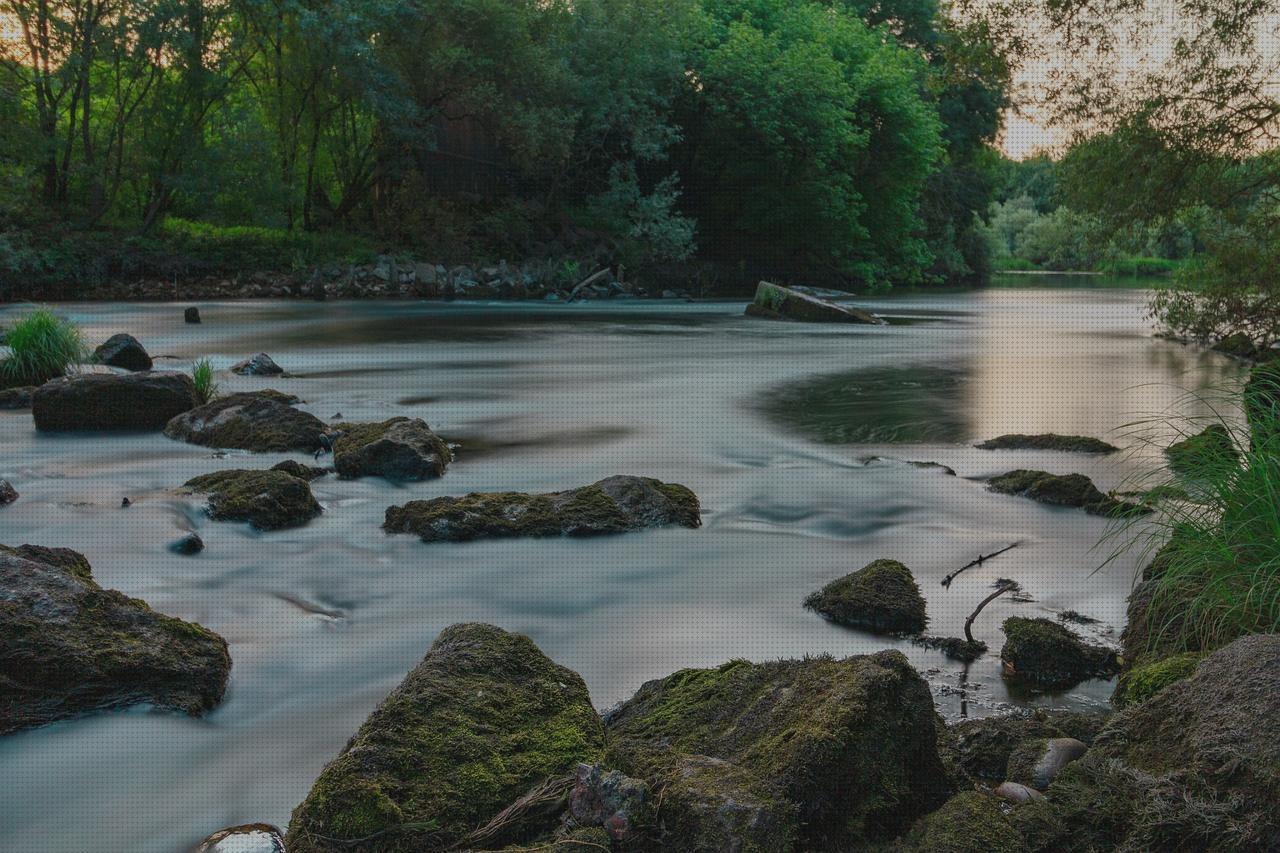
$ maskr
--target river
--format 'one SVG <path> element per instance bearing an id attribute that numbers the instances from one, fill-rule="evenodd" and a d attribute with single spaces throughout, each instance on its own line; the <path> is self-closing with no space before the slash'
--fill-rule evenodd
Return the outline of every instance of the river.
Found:
<path id="1" fill-rule="evenodd" d="M 1075 708 L 1104 705 L 1113 685 L 1091 681 L 1061 695 L 1015 696 L 999 677 L 1000 622 L 1009 615 L 1051 615 L 1069 607 L 1100 621 L 1086 632 L 1114 643 L 1138 560 L 1130 554 L 1105 565 L 1107 520 L 987 492 L 978 479 L 1021 467 L 1090 474 L 1104 490 L 1136 481 L 1155 458 L 1123 425 L 1170 410 L 1202 414 L 1208 405 L 1190 396 L 1231 382 L 1240 371 L 1228 358 L 1152 338 L 1141 290 L 1016 288 L 862 300 L 895 321 L 884 328 L 790 324 L 744 318 L 742 302 L 539 304 L 268 302 L 200 304 L 203 325 L 184 325 L 181 305 L 79 304 L 61 306 L 94 344 L 121 330 L 138 336 L 164 368 L 185 369 L 202 356 L 221 369 L 263 350 L 294 375 L 275 381 L 221 374 L 224 392 L 271 387 L 299 394 L 316 416 L 360 421 L 417 415 L 462 449 L 443 480 L 409 485 L 324 478 L 312 484 L 326 513 L 302 529 L 259 535 L 242 525 L 211 522 L 170 490 L 196 474 L 228 467 L 269 467 L 285 455 L 215 454 L 154 435 L 38 436 L 28 412 L 0 413 L 0 476 L 13 481 L 23 498 L 0 512 L 0 542 L 72 547 L 88 555 L 98 582 L 216 631 L 228 640 L 234 668 L 223 704 L 200 721 L 141 708 L 67 721 L 0 739 L 0 850 L 175 852 L 221 826 L 261 820 L 283 825 L 320 770 L 449 623 L 480 620 L 528 634 L 555 660 L 582 673 L 600 709 L 627 698 L 642 682 L 685 667 L 826 653 L 841 656 L 899 647 L 927 677 L 945 717 L 984 716 L 1016 703 Z M 689 485 L 702 499 L 704 526 L 599 538 L 426 545 L 379 529 L 386 506 L 416 498 L 490 490 L 551 491 L 621 473 L 645 475 Z M 974 631 L 993 651 L 966 670 L 935 651 L 830 625 L 800 606 L 805 596 L 828 581 L 883 556 L 911 566 L 928 602 L 932 635 L 958 635 L 967 615 L 1000 576 L 1019 580 L 1031 601 L 998 600 L 984 611 Z M 971 442 L 1005 433 L 1044 431 L 1098 436 L 1131 449 L 1108 457 L 973 450 Z M 208 545 L 197 557 L 174 556 L 165 545 L 191 527 Z M 1016 541 L 1020 546 L 941 587 L 941 576 Z M 957 471 L 911 466 L 908 461 L 936 461 Z M 0 325 L 22 309 L 0 308 Z"/>

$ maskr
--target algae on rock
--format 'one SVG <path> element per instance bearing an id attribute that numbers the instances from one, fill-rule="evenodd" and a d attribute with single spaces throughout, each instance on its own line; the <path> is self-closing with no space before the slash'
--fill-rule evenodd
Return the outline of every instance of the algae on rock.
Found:
<path id="1" fill-rule="evenodd" d="M 526 637 L 483 624 L 460 624 L 443 630 L 423 660 L 368 718 L 338 757 L 325 768 L 304 801 L 292 814 L 287 841 L 291 853 L 346 850 L 381 851 L 452 849 L 531 788 L 551 778 L 572 777 L 578 764 L 598 761 L 604 750 L 604 730 L 580 676 L 550 660 Z"/>

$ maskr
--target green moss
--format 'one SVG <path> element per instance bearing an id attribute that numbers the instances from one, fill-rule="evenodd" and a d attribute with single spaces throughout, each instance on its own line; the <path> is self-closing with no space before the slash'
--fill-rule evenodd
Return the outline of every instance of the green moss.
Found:
<path id="1" fill-rule="evenodd" d="M 321 436 L 326 432 L 327 426 L 313 415 L 294 408 L 297 398 L 269 389 L 260 392 L 229 394 L 179 416 L 166 424 L 165 433 L 170 438 L 208 447 L 242 449 L 257 452 L 313 451 L 321 447 Z"/>
<path id="2" fill-rule="evenodd" d="M 185 486 L 193 491 L 209 494 L 208 509 L 211 517 L 219 520 L 246 521 L 259 530 L 273 530 L 302 525 L 319 515 L 322 510 L 306 482 L 281 471 L 273 470 L 237 470 L 233 469 L 199 476 L 188 481 Z"/>
<path id="3" fill-rule="evenodd" d="M 939 809 L 918 822 L 903 840 L 897 849 L 907 853 L 1019 853 L 1027 849 L 1021 836 L 1000 808 L 996 799 L 991 795 L 977 791 L 966 791 L 952 798 Z"/>
<path id="4" fill-rule="evenodd" d="M 901 563 L 893 560 L 881 559 L 832 582 L 805 600 L 805 606 L 838 624 L 861 628 L 881 633 L 916 633 L 924 629 L 927 622 L 925 602 L 909 569 Z"/>
<path id="5" fill-rule="evenodd" d="M 376 423 L 345 423 L 333 447 L 335 466 L 339 475 L 345 478 L 365 476 L 381 476 L 395 480 L 420 480 L 442 476 L 453 458 L 447 444 L 420 419 L 400 416 Z"/>
<path id="6" fill-rule="evenodd" d="M 1197 652 L 1188 652 L 1161 659 L 1141 659 L 1121 674 L 1114 698 L 1115 704 L 1122 706 L 1144 702 L 1169 685 L 1190 676 L 1205 654 Z"/>
<path id="7" fill-rule="evenodd" d="M 1152 511 L 1147 507 L 1115 500 L 1099 491 L 1088 477 L 1080 474 L 1056 475 L 1043 471 L 1018 469 L 988 480 L 988 489 L 999 493 L 1022 496 L 1045 504 L 1081 508 L 1092 514 L 1109 516 L 1143 514 Z"/>
<path id="8" fill-rule="evenodd" d="M 1165 451 L 1170 467 L 1180 474 L 1193 477 L 1203 476 L 1228 467 L 1235 463 L 1238 453 L 1231 434 L 1223 424 L 1212 424 L 1201 432 L 1170 445 Z"/>
<path id="9" fill-rule="evenodd" d="M 564 532 L 570 535 L 588 535 L 625 532 L 629 526 L 629 518 L 616 501 L 596 485 L 574 490 L 558 508 Z"/>
<path id="10" fill-rule="evenodd" d="M 324 839 L 353 840 L 380 831 L 380 837 L 358 848 L 371 851 L 442 848 L 459 842 L 535 785 L 547 779 L 570 775 L 577 763 L 598 761 L 604 749 L 603 728 L 580 677 L 546 658 L 528 638 L 485 625 L 457 625 L 443 631 L 424 660 L 368 719 L 340 756 L 327 767 L 291 821 L 288 848 L 296 853 L 347 848 Z"/>
<path id="11" fill-rule="evenodd" d="M 986 450 L 1009 450 L 1020 449 L 1091 453 L 1109 453 L 1116 452 L 1118 448 L 1102 440 L 1090 437 L 1052 434 L 1008 434 L 979 443 L 975 447 Z"/>
<path id="12" fill-rule="evenodd" d="M 1049 689 L 1067 687 L 1087 678 L 1113 675 L 1118 668 L 1115 654 L 1108 649 L 1084 643 L 1071 631 L 1054 621 L 1043 618 L 1032 619 L 1013 617 L 1006 620 L 1003 625 L 1006 641 L 1001 651 L 1001 658 L 1007 669 L 1020 679 Z"/>

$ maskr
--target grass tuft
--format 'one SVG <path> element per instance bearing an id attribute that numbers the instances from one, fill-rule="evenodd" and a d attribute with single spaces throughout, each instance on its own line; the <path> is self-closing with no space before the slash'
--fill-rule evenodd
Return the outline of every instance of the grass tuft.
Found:
<path id="1" fill-rule="evenodd" d="M 201 405 L 205 405 L 218 397 L 219 393 L 219 386 L 214 377 L 214 372 L 211 362 L 207 359 L 200 359 L 193 364 L 192 371 L 192 377 L 195 388 L 196 396 Z"/>
<path id="2" fill-rule="evenodd" d="M 86 352 L 79 328 L 71 321 L 59 317 L 47 308 L 39 308 L 18 322 L 6 333 L 4 342 L 11 352 L 0 360 L 0 388 L 40 385 L 54 378 L 65 375 L 68 369 L 82 362 Z"/>

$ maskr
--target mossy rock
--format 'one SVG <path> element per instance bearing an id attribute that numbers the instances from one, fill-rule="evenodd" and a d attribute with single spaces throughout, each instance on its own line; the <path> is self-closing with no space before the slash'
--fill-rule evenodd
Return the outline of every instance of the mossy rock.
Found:
<path id="1" fill-rule="evenodd" d="M 1191 675 L 1204 654 L 1200 652 L 1187 652 L 1166 657 L 1143 656 L 1121 673 L 1113 698 L 1114 704 L 1121 707 L 1146 701 L 1166 687 Z"/>
<path id="2" fill-rule="evenodd" d="M 696 496 L 686 487 L 645 478 L 617 475 L 582 488 L 547 494 L 501 493 L 474 493 L 461 497 L 443 497 L 387 508 L 383 528 L 390 533 L 415 533 L 425 542 L 444 541 L 468 541 L 487 538 L 574 536 L 612 534 L 674 524 L 692 528 L 700 526 L 700 509 Z"/>
<path id="3" fill-rule="evenodd" d="M 189 491 L 208 494 L 208 514 L 216 520 L 247 521 L 256 529 L 267 531 L 300 526 L 321 514 L 322 508 L 316 500 L 307 482 L 282 471 L 233 469 L 195 477 L 184 484 Z"/>
<path id="4" fill-rule="evenodd" d="M 1241 332 L 1237 332 L 1228 335 L 1215 342 L 1210 349 L 1237 358 L 1247 360 L 1252 360 L 1262 357 L 1266 354 L 1266 350 L 1261 347 L 1249 336 Z"/>
<path id="5" fill-rule="evenodd" d="M 334 469 L 316 466 L 309 466 L 292 459 L 288 459 L 273 465 L 271 470 L 280 471 L 308 482 L 322 477 L 332 473 Z"/>
<path id="6" fill-rule="evenodd" d="M 379 423 L 362 423 L 345 424 L 333 447 L 335 467 L 340 477 L 351 478 L 378 476 L 397 481 L 413 481 L 442 477 L 452 457 L 449 447 L 420 418 L 396 417 Z"/>
<path id="7" fill-rule="evenodd" d="M 811 322 L 829 322 L 879 325 L 885 322 L 869 312 L 849 306 L 833 303 L 802 292 L 767 282 L 761 281 L 758 285 L 753 302 L 747 306 L 746 314 L 757 318 Z"/>
<path id="8" fill-rule="evenodd" d="M 1205 658 L 1190 677 L 1173 683 L 1147 701 L 1124 708 L 1113 717 L 1085 756 L 1067 767 L 1049 788 L 1045 800 L 1019 808 L 1012 817 L 1033 850 L 1076 851 L 1113 850 L 1188 850 L 1233 853 L 1279 849 L 1280 815 L 1274 806 L 1280 801 L 1280 634 L 1245 637 Z"/>
<path id="9" fill-rule="evenodd" d="M 1198 434 L 1188 437 L 1169 446 L 1165 451 L 1170 466 L 1175 472 L 1189 477 L 1205 476 L 1229 467 L 1237 460 L 1239 454 L 1230 432 L 1221 424 L 1212 424 Z"/>
<path id="10" fill-rule="evenodd" d="M 74 551 L 25 545 L 15 548 L 0 546 L 0 698 L 0 734 L 94 711 L 145 703 L 198 716 L 213 708 L 223 696 L 231 664 L 224 639 L 202 627 L 152 611 L 145 602 L 99 587 L 84 556 Z"/>
<path id="11" fill-rule="evenodd" d="M 121 333 L 112 336 L 94 350 L 94 358 L 98 363 L 133 371 L 148 371 L 152 369 L 153 361 L 141 343 L 129 334 Z"/>
<path id="12" fill-rule="evenodd" d="M 1049 434 L 1007 434 L 976 444 L 975 448 L 987 450 L 1040 450 L 1102 454 L 1116 452 L 1119 448 L 1099 439 L 1084 436 Z"/>
<path id="13" fill-rule="evenodd" d="M 1059 711 L 1049 712 L 1039 709 L 1035 712 L 967 720 L 950 727 L 959 764 L 970 777 L 988 783 L 997 783 L 1010 778 L 1009 759 L 1025 742 L 1055 738 L 1074 738 L 1088 745 L 1092 743 L 1111 715 L 1105 712 L 1091 713 Z"/>
<path id="14" fill-rule="evenodd" d="M 954 789 L 938 749 L 939 722 L 927 685 L 898 651 L 844 659 L 816 658 L 755 664 L 736 660 L 713 669 L 689 669 L 647 684 L 607 717 L 611 764 L 629 775 L 646 779 L 658 791 L 679 792 L 684 811 L 719 813 L 708 804 L 720 802 L 738 822 L 702 822 L 701 846 L 683 847 L 680 836 L 663 840 L 675 849 L 733 849 L 733 843 L 754 849 L 857 849 L 858 843 L 886 841 L 908 827 L 915 819 L 940 805 Z M 666 821 L 668 797 L 660 792 L 659 821 Z M 734 811 L 732 803 L 753 803 L 750 812 Z M 746 833 L 753 813 L 761 833 Z"/>
<path id="15" fill-rule="evenodd" d="M 1105 678 L 1115 674 L 1119 667 L 1116 654 L 1109 649 L 1086 643 L 1063 625 L 1045 618 L 1010 617 L 1002 626 L 1007 639 L 1001 650 L 1001 658 L 1007 674 L 1045 689 L 1067 688 L 1089 678 Z"/>
<path id="16" fill-rule="evenodd" d="M 171 371 L 146 371 L 128 374 L 85 374 L 52 380 L 37 388 L 32 398 L 32 413 L 37 429 L 44 431 L 153 431 L 162 429 L 172 418 L 195 407 L 197 402 L 194 384 L 190 376 Z"/>
<path id="17" fill-rule="evenodd" d="M 315 451 L 323 447 L 328 427 L 316 417 L 293 407 L 297 399 L 271 389 L 257 392 L 226 395 L 174 418 L 165 425 L 165 435 L 173 439 L 208 447 L 247 450 L 257 452 Z"/>
<path id="18" fill-rule="evenodd" d="M 998 799 L 982 791 L 966 791 L 955 796 L 936 811 L 921 819 L 893 850 L 903 853 L 1021 853 L 1027 849 L 1020 835 L 1000 808 Z"/>
<path id="19" fill-rule="evenodd" d="M 549 660 L 527 637 L 482 624 L 461 624 L 443 630 L 424 659 L 367 719 L 339 756 L 325 767 L 304 801 L 293 813 L 286 842 L 291 853 L 346 850 L 385 851 L 454 849 L 506 807 L 546 779 L 572 776 L 578 763 L 599 761 L 604 749 L 604 730 L 581 677 Z"/>
<path id="20" fill-rule="evenodd" d="M 905 565 L 895 560 L 880 559 L 828 584 L 821 590 L 810 595 L 804 602 L 805 606 L 837 624 L 864 629 L 879 633 L 919 633 L 927 625 L 926 606 L 913 575 Z"/>
<path id="21" fill-rule="evenodd" d="M 1094 515 L 1114 516 L 1142 514 L 1151 512 L 1149 507 L 1117 500 L 1099 491 L 1088 477 L 1080 474 L 1058 475 L 1036 470 L 1018 469 L 988 480 L 988 488 L 997 493 L 1022 496 L 1049 505 L 1080 508 Z"/>

